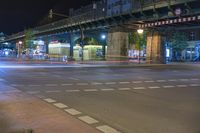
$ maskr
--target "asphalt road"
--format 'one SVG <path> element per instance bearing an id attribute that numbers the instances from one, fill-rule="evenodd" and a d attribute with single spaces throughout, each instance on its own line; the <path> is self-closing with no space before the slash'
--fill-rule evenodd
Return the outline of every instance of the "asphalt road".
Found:
<path id="1" fill-rule="evenodd" d="M 29 94 L 44 99 L 53 106 L 55 106 L 55 101 L 62 104 L 58 105 L 59 109 L 64 109 L 75 117 L 104 132 L 111 133 L 115 133 L 119 132 L 124 133 L 200 133 L 200 67 L 195 67 L 188 65 L 168 65 L 146 66 L 136 67 L 132 66 L 126 67 L 121 66 L 101 67 L 91 67 L 86 67 L 38 67 L 0 68 L 0 82 L 4 82 L 11 86 Z M 81 118 L 82 115 L 87 116 L 87 118 Z M 98 125 L 107 125 L 102 127 Z M 68 107 L 63 107 L 64 104 Z"/>

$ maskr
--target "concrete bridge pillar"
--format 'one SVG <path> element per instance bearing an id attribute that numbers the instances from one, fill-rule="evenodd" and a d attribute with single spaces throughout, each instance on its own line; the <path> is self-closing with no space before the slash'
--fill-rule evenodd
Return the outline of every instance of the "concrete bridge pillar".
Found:
<path id="1" fill-rule="evenodd" d="M 108 33 L 107 44 L 107 49 L 106 60 L 127 60 L 127 56 L 128 44 L 128 32 L 118 31 L 111 31 Z"/>
<path id="2" fill-rule="evenodd" d="M 147 35 L 147 45 L 146 54 L 147 52 L 146 57 L 146 62 L 150 64 L 153 63 L 165 63 L 165 49 L 164 38 L 165 38 L 160 32 L 156 31 L 150 31 Z"/>

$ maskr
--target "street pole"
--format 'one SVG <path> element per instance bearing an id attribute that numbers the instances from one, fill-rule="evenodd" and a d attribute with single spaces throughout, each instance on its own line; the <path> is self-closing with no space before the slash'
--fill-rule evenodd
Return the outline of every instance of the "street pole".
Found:
<path id="1" fill-rule="evenodd" d="M 81 39 L 80 37 L 81 41 L 80 43 L 82 50 L 82 55 L 81 59 L 83 62 L 84 58 L 83 54 L 84 56 L 84 50 L 83 52 L 84 48 L 84 35 L 82 27 L 79 25 L 80 29 Z"/>

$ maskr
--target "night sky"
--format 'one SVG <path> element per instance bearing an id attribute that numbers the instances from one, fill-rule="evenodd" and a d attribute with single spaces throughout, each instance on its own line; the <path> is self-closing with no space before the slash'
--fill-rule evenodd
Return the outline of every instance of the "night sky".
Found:
<path id="1" fill-rule="evenodd" d="M 73 8 L 75 9 L 87 4 L 92 3 L 93 0 L 1 0 L 0 7 L 0 32 L 3 32 L 8 35 L 10 34 L 19 32 L 31 27 L 44 24 L 50 21 L 53 21 L 48 19 L 48 13 L 50 9 L 53 9 L 56 13 L 60 13 L 68 15 L 69 8 Z"/>

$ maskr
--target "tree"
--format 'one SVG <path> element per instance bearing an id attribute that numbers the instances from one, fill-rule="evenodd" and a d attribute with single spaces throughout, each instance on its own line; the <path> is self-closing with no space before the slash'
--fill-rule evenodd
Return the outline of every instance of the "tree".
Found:
<path id="1" fill-rule="evenodd" d="M 188 47 L 188 45 L 187 38 L 185 34 L 180 32 L 174 32 L 172 35 L 171 40 L 170 38 L 171 46 L 173 51 L 173 55 L 176 61 L 180 61 L 181 53 L 182 51 Z"/>
<path id="2" fill-rule="evenodd" d="M 144 46 L 146 46 L 146 35 L 145 31 L 144 33 L 140 35 L 136 32 L 133 32 L 129 34 L 129 45 L 133 45 L 131 44 L 135 45 L 135 49 L 139 51 L 138 61 L 140 64 L 140 53 Z"/>
<path id="3" fill-rule="evenodd" d="M 98 45 L 98 43 L 96 39 L 94 38 L 86 37 L 84 38 L 82 43 L 84 44 L 82 45 Z M 76 40 L 75 43 L 77 44 L 81 44 L 81 38 L 80 38 Z"/>
<path id="4" fill-rule="evenodd" d="M 29 49 L 34 49 L 35 48 L 32 40 L 33 38 L 33 31 L 30 29 L 26 30 L 25 31 L 25 35 L 23 48 L 24 50 Z"/>

